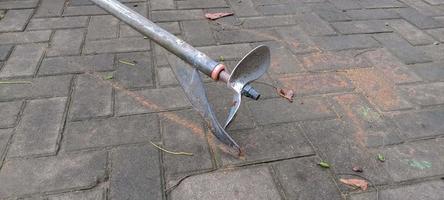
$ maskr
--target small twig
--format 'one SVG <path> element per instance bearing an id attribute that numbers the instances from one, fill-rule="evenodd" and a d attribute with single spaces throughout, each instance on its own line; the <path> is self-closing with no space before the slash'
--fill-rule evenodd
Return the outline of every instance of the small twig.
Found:
<path id="1" fill-rule="evenodd" d="M 372 181 L 365 177 L 361 175 L 350 173 L 338 173 L 335 175 L 342 176 L 356 176 L 361 178 L 369 182 L 374 189 L 375 189 L 376 195 L 376 200 L 379 200 L 379 193 L 378 189 L 374 183 Z"/>
<path id="2" fill-rule="evenodd" d="M 167 150 L 154 143 L 151 140 L 150 142 L 151 144 L 160 150 L 167 153 L 175 155 L 180 155 L 193 156 L 193 153 L 183 152 L 175 152 Z"/>
<path id="3" fill-rule="evenodd" d="M 32 82 L 28 81 L 0 81 L 0 84 L 32 84 Z"/>
<path id="4" fill-rule="evenodd" d="M 127 65 L 135 66 L 135 63 L 129 61 L 123 60 L 119 60 L 119 62 Z"/>
<path id="5" fill-rule="evenodd" d="M 173 185 L 170 187 L 165 189 L 164 191 L 167 193 L 171 192 L 171 191 L 179 186 L 184 180 L 193 176 L 200 175 L 205 173 L 209 173 L 219 170 L 216 168 L 209 170 L 202 173 L 199 173 L 189 174 L 182 177 Z"/>

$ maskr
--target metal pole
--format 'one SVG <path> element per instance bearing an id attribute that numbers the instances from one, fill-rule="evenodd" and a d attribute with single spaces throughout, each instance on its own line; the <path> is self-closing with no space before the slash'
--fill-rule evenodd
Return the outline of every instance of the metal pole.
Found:
<path id="1" fill-rule="evenodd" d="M 150 21 L 138 13 L 130 9 L 116 0 L 90 0 L 119 19 L 123 21 L 133 28 L 145 35 L 149 38 L 196 68 L 200 71 L 211 77 L 213 71 L 219 63 L 215 61 L 203 53 L 199 51 L 181 39 L 168 32 L 154 23 Z"/>
<path id="2" fill-rule="evenodd" d="M 138 13 L 132 10 L 116 0 L 90 0 L 102 8 L 127 24 L 177 56 L 210 77 L 215 80 L 220 80 L 227 83 L 230 76 L 224 65 L 215 61 L 203 53 L 199 51 L 181 39 L 168 32 Z M 246 84 L 242 91 L 242 95 L 256 100 L 261 96 L 250 84 Z"/>

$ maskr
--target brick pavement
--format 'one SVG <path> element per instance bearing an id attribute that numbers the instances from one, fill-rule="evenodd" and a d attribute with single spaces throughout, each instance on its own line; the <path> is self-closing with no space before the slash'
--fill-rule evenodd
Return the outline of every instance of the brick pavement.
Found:
<path id="1" fill-rule="evenodd" d="M 86 0 L 0 0 L 0 82 L 26 81 L 20 84 L 0 83 L 0 199 L 135 199 L 243 199 L 350 199 L 357 200 L 378 199 L 443 199 L 444 178 L 444 0 L 121 0 L 127 5 L 195 46 L 215 59 L 222 59 L 231 67 L 247 52 L 258 44 L 268 44 L 272 49 L 272 65 L 262 81 L 293 89 L 296 97 L 292 104 L 278 97 L 271 87 L 255 83 L 264 95 L 260 101 L 246 100 L 229 132 L 247 151 L 242 159 L 232 157 L 213 137 L 201 118 L 194 112 L 179 86 L 165 58 L 165 50 Z M 377 185 L 364 192 L 346 187 L 338 181 L 355 166 L 363 166 L 362 175 Z M 220 118 L 224 118 L 231 100 L 220 98 L 220 94 L 232 94 L 224 86 L 204 79 L 207 83 L 209 96 Z M 149 142 L 158 143 L 171 150 L 193 152 L 194 156 L 180 156 L 168 154 L 154 148 Z M 234 12 L 234 16 L 212 21 L 204 19 L 204 12 Z M 326 170 L 316 165 L 323 159 L 333 166 Z M 377 154 L 384 154 L 387 161 L 381 162 L 375 158 Z M 181 177 L 193 175 L 172 188 Z"/>

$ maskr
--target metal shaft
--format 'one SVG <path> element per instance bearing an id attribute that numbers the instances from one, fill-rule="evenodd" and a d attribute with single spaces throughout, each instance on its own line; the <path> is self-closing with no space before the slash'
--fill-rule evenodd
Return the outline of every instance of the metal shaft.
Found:
<path id="1" fill-rule="evenodd" d="M 127 7 L 116 0 L 90 0 L 119 19 L 123 21 L 133 28 L 145 35 L 152 40 L 171 52 L 210 77 L 214 69 L 219 63 L 215 61 L 203 53 L 199 51 L 181 39 L 168 32 L 154 23 L 150 21 L 143 16 Z"/>
<path id="2" fill-rule="evenodd" d="M 105 10 L 152 40 L 174 54 L 200 71 L 218 81 L 220 75 L 225 75 L 220 80 L 224 82 L 228 82 L 227 70 L 224 71 L 224 65 L 217 62 L 187 43 L 181 39 L 175 36 L 157 25 L 138 13 L 132 10 L 116 0 L 90 0 Z M 248 83 L 242 93 L 243 95 L 256 100 L 259 98 L 260 94 L 255 91 Z"/>

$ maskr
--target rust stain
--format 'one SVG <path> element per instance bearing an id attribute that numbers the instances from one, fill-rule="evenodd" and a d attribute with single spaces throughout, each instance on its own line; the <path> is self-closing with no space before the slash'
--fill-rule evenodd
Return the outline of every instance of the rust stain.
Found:
<path id="1" fill-rule="evenodd" d="M 365 146 L 366 148 L 367 139 L 366 132 L 364 128 L 364 124 L 360 117 L 354 112 L 353 107 L 358 104 L 357 103 L 359 100 L 357 96 L 352 94 L 344 94 L 346 95 L 337 96 L 333 98 L 341 107 L 345 114 L 351 121 L 354 126 L 353 126 L 356 130 L 354 136 L 355 140 L 357 144 L 364 148 Z"/>
<path id="2" fill-rule="evenodd" d="M 382 109 L 387 110 L 398 108 L 403 106 L 401 100 L 396 91 L 394 83 L 384 76 L 384 73 L 375 69 L 371 68 L 361 68 L 359 69 L 352 69 L 346 70 L 346 76 L 351 79 L 354 85 L 360 89 L 366 94 L 370 101 L 381 107 Z"/>
<path id="3" fill-rule="evenodd" d="M 412 74 L 407 73 L 407 69 L 406 69 L 404 64 L 400 62 L 400 61 L 389 52 L 385 49 L 377 49 L 379 50 L 369 51 L 364 54 L 369 61 L 374 65 L 374 67 L 381 71 L 384 75 L 392 80 L 396 83 L 407 83 L 419 81 L 418 77 Z"/>

